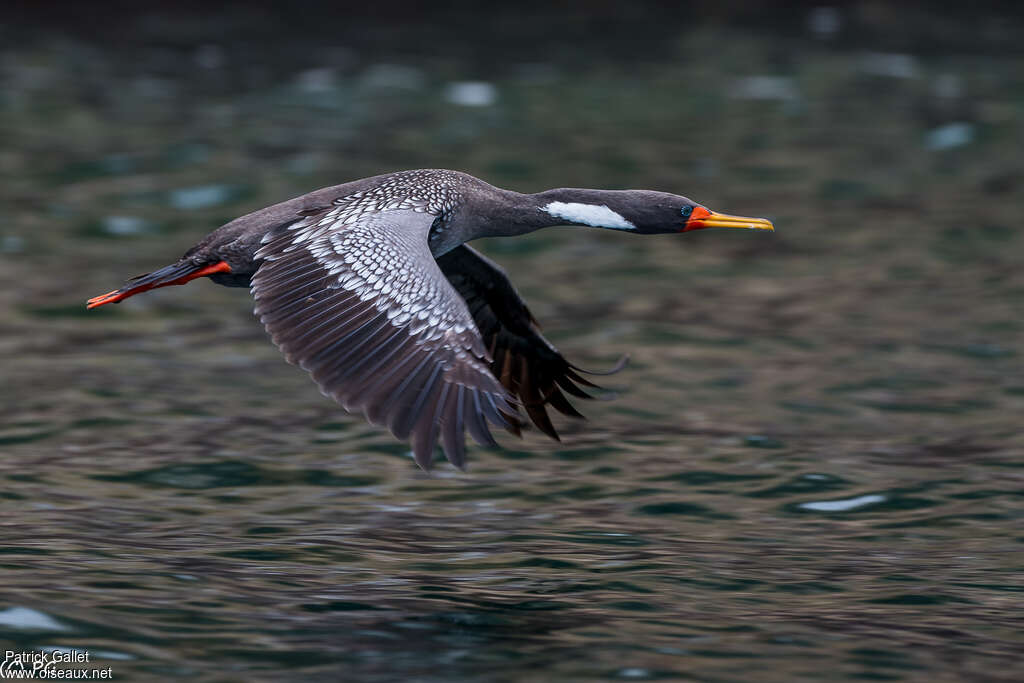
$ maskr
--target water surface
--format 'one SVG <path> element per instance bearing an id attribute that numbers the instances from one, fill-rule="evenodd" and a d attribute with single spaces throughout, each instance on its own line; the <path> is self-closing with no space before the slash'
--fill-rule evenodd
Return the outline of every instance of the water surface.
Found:
<path id="1" fill-rule="evenodd" d="M 458 43 L 382 28 L 332 41 L 317 31 L 265 41 L 269 17 L 226 13 L 209 20 L 145 13 L 104 37 L 32 22 L 6 34 L 0 125 L 12 134 L 0 155 L 5 222 L 0 229 L 0 648 L 85 648 L 119 680 L 259 681 L 333 679 L 369 681 L 684 680 L 1015 680 L 1019 679 L 1024 395 L 1020 210 L 1021 58 L 976 52 L 924 21 L 914 31 L 949 39 L 941 57 L 899 41 L 874 14 L 839 41 L 779 42 L 791 26 L 669 23 L 653 33 L 647 61 L 594 47 L 475 63 L 466 56 L 494 50 L 484 32 Z M 651 187 L 682 192 L 724 212 L 771 216 L 779 231 L 650 238 L 566 228 L 480 246 L 509 270 L 554 343 L 583 367 L 608 367 L 624 352 L 633 363 L 606 383 L 616 399 L 582 404 L 589 422 L 560 421 L 564 442 L 504 436 L 502 450 L 471 449 L 469 471 L 418 472 L 403 445 L 325 400 L 302 372 L 285 364 L 252 317 L 249 294 L 200 282 L 85 313 L 84 299 L 172 260 L 207 231 L 237 215 L 318 187 L 392 169 L 453 166 L 525 192 L 553 186 Z M 468 103 L 451 92 L 490 93 Z"/>

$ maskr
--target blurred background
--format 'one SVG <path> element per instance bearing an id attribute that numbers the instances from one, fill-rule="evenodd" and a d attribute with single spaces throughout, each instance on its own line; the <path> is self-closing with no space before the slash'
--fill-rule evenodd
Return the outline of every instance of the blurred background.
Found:
<path id="1" fill-rule="evenodd" d="M 8 4 L 0 21 L 0 555 L 0 650 L 85 649 L 120 680 L 275 681 L 323 676 L 348 680 L 1019 680 L 1020 614 L 1024 289 L 1020 219 L 1024 187 L 1024 13 L 1002 3 L 939 7 L 920 2 L 779 3 L 718 1 L 683 3 L 288 3 Z M 417 166 L 455 168 L 519 192 L 557 187 L 652 188 L 684 194 L 718 211 L 772 218 L 776 234 L 723 231 L 647 238 L 569 227 L 478 245 L 507 269 L 550 337 L 573 362 L 598 369 L 630 352 L 632 366 L 607 382 L 617 399 L 581 405 L 589 422 L 562 421 L 560 446 L 532 432 L 494 452 L 473 447 L 466 475 L 441 463 L 431 476 L 417 471 L 403 445 L 322 397 L 305 374 L 284 362 L 253 317 L 248 293 L 199 281 L 86 313 L 83 300 L 172 261 L 207 232 L 236 216 L 317 188 Z"/>

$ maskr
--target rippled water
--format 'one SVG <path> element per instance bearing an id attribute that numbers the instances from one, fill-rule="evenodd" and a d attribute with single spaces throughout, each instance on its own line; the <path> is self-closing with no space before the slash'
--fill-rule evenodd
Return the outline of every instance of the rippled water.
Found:
<path id="1" fill-rule="evenodd" d="M 896 76 L 864 75 L 862 48 L 845 48 L 777 67 L 792 81 L 742 81 L 777 49 L 773 36 L 750 34 L 745 49 L 693 60 L 718 34 L 708 28 L 640 76 L 596 65 L 568 80 L 559 61 L 501 72 L 483 105 L 440 104 L 455 82 L 480 78 L 434 63 L 343 61 L 328 42 L 296 58 L 184 38 L 166 23 L 142 21 L 132 60 L 86 39 L 31 34 L 6 52 L 0 125 L 19 134 L 0 159 L 11 180 L 0 187 L 8 218 L 0 233 L 0 650 L 85 649 L 118 680 L 857 680 L 1018 680 L 1020 671 L 1024 377 L 1021 368 L 1021 177 L 1006 154 L 1020 134 L 1019 102 L 999 95 L 1019 89 L 1020 60 L 949 55 L 940 66 L 912 61 Z M 599 368 L 630 352 L 632 365 L 607 383 L 615 399 L 582 405 L 589 422 L 563 421 L 561 446 L 532 433 L 492 451 L 474 448 L 464 475 L 442 463 L 430 475 L 417 471 L 404 446 L 326 401 L 302 372 L 285 364 L 252 317 L 248 293 L 196 282 L 86 313 L 84 299 L 174 258 L 207 230 L 235 215 L 304 191 L 391 167 L 457 166 L 520 190 L 567 184 L 675 188 L 726 212 L 770 215 L 780 228 L 776 235 L 723 234 L 654 239 L 567 229 L 481 245 L 510 272 L 553 341 L 582 366 Z M 934 66 L 992 90 L 965 150 L 928 151 L 935 113 L 925 72 Z M 786 93 L 782 102 L 737 103 L 725 93 Z M 887 77 L 871 110 L 858 108 L 863 85 Z M 726 83 L 701 96 L 668 85 Z M 627 105 L 638 92 L 648 98 L 644 112 Z M 899 158 L 872 156 L 899 142 Z M 163 43 L 144 31 L 168 30 Z"/>

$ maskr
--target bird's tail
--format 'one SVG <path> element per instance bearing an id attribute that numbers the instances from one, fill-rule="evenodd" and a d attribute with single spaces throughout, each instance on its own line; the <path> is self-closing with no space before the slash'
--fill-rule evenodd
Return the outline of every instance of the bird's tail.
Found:
<path id="1" fill-rule="evenodd" d="M 207 276 L 217 273 L 231 273 L 231 267 L 223 261 L 211 264 L 197 264 L 186 259 L 148 274 L 139 275 L 125 283 L 121 288 L 92 298 L 87 301 L 87 308 L 90 309 L 110 303 L 117 303 L 128 297 L 151 289 L 173 285 L 181 285 L 199 277 Z"/>

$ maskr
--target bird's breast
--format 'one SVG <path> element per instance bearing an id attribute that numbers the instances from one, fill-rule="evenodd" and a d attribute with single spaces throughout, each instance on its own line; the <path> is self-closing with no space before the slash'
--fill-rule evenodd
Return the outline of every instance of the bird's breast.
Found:
<path id="1" fill-rule="evenodd" d="M 440 216 L 434 222 L 428 235 L 428 243 L 432 254 L 435 258 L 444 254 L 459 246 L 466 241 L 465 237 L 457 230 L 452 225 L 444 216 Z"/>

